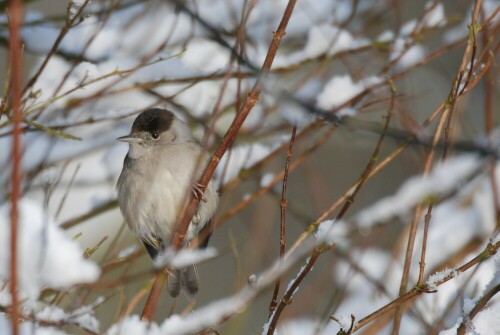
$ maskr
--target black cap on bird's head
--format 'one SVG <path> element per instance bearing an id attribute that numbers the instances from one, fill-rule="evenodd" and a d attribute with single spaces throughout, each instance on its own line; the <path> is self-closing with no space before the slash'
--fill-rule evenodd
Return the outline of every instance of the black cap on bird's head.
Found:
<path id="1" fill-rule="evenodd" d="M 161 133 L 170 129 L 171 126 L 174 119 L 174 115 L 169 111 L 165 109 L 154 108 L 146 110 L 140 114 L 135 120 L 132 127 L 131 134 L 138 133 L 144 131 L 152 133 L 154 132 Z"/>
<path id="2" fill-rule="evenodd" d="M 149 133 L 153 139 L 157 139 L 160 134 L 169 130 L 172 126 L 175 116 L 169 110 L 157 108 L 148 109 L 139 114 L 132 125 L 131 134 L 117 138 L 118 141 L 133 143 L 141 143 L 145 140 L 140 134 Z"/>

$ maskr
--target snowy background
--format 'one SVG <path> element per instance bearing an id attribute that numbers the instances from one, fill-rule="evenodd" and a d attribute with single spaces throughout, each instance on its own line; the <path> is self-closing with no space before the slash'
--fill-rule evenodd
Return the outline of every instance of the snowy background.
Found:
<path id="1" fill-rule="evenodd" d="M 252 109 L 236 140 L 221 161 L 215 176 L 223 194 L 209 254 L 187 256 L 200 262 L 201 289 L 195 299 L 183 295 L 175 301 L 163 294 L 154 324 L 149 325 L 139 319 L 153 276 L 153 265 L 134 236 L 128 230 L 117 208 L 115 186 L 128 146 L 114 140 L 128 133 L 135 115 L 151 106 L 170 109 L 187 122 L 210 151 L 217 147 L 255 81 L 288 1 L 280 0 L 199 0 L 185 2 L 197 19 L 166 1 L 38 1 L 26 5 L 23 30 L 25 85 L 38 73 L 23 99 L 23 194 L 20 202 L 19 277 L 23 334 L 181 334 L 213 329 L 223 334 L 266 334 L 275 315 L 268 315 L 275 280 L 282 274 L 280 298 L 304 269 L 315 246 L 334 246 L 323 251 L 280 316 L 276 334 L 330 334 L 351 328 L 351 314 L 356 323 L 398 297 L 410 224 L 417 207 L 423 206 L 409 276 L 408 291 L 418 282 L 425 212 L 431 202 L 434 206 L 427 236 L 424 284 L 435 293 L 424 293 L 406 303 L 400 334 L 454 334 L 463 321 L 471 334 L 500 334 L 500 299 L 494 295 L 476 316 L 468 318 L 480 299 L 500 285 L 500 257 L 494 256 L 464 272 L 457 269 L 499 241 L 498 178 L 500 171 L 495 160 L 479 155 L 475 147 L 498 149 L 498 112 L 488 119 L 499 106 L 498 69 L 499 1 L 487 0 L 481 2 L 473 65 L 460 79 L 460 96 L 451 107 L 450 139 L 473 145 L 471 151 L 452 147 L 443 161 L 441 148 L 436 149 L 429 172 L 424 165 L 431 152 L 426 146 L 402 146 L 406 137 L 414 134 L 428 144 L 448 104 L 450 91 L 464 56 L 474 4 L 470 1 L 298 0 L 257 106 Z M 8 105 L 0 118 L 0 333 L 8 333 L 10 220 L 11 160 L 11 129 Z M 281 185 L 292 125 L 298 126 L 287 190 L 287 250 L 293 249 L 286 263 L 278 265 Z M 338 212 L 371 161 L 388 111 L 392 111 L 389 127 L 403 132 L 389 132 L 382 142 L 374 165 L 381 168 L 362 185 L 346 215 L 338 219 Z M 393 319 L 393 311 L 360 328 L 368 334 L 390 334 Z M 6 46 L 8 42 L 7 13 L 0 7 L 1 63 L 8 64 Z M 334 114 L 346 121 L 340 127 L 319 120 L 317 112 Z M 0 72 L 4 103 L 8 93 L 8 65 Z M 244 55 L 245 62 L 239 64 L 220 40 Z M 64 35 L 55 52 L 50 52 L 62 31 Z M 441 285 L 447 274 L 454 278 Z"/>

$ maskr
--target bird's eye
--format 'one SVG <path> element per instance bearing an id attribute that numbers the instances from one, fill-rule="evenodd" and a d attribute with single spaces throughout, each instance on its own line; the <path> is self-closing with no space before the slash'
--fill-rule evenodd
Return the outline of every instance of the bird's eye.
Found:
<path id="1" fill-rule="evenodd" d="M 155 140 L 156 140 L 160 137 L 159 136 L 158 132 L 153 132 L 152 134 L 151 132 L 151 137 Z"/>

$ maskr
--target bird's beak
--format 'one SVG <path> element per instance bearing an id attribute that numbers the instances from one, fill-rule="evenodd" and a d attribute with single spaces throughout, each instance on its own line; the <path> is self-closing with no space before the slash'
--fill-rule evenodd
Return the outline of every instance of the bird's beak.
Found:
<path id="1" fill-rule="evenodd" d="M 135 136 L 131 134 L 125 136 L 123 136 L 116 139 L 118 141 L 129 143 L 142 143 L 143 141 L 143 139 Z"/>

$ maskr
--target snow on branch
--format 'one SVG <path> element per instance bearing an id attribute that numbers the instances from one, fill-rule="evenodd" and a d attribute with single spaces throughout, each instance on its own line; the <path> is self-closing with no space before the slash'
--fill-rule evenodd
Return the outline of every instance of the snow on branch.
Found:
<path id="1" fill-rule="evenodd" d="M 368 227 L 378 222 L 387 220 L 393 217 L 406 214 L 410 210 L 419 203 L 431 199 L 438 198 L 451 192 L 455 191 L 469 179 L 475 175 L 484 164 L 485 160 L 474 154 L 470 154 L 451 158 L 435 167 L 433 171 L 427 176 L 418 176 L 410 179 L 403 185 L 395 195 L 386 198 L 379 201 L 374 205 L 362 211 L 357 215 L 355 220 L 361 227 Z"/>

